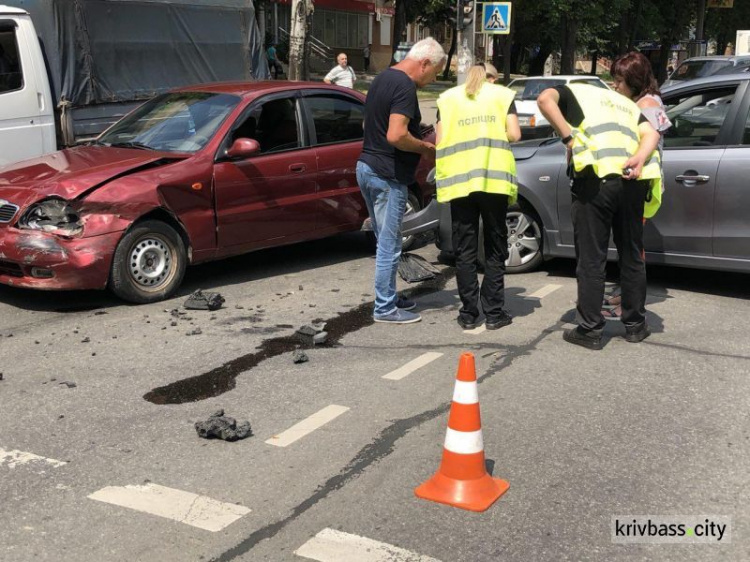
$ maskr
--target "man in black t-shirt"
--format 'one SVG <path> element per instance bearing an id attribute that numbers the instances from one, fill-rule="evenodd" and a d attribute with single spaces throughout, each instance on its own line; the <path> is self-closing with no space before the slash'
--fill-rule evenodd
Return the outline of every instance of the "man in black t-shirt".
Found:
<path id="1" fill-rule="evenodd" d="M 434 81 L 445 61 L 445 54 L 441 45 L 430 37 L 416 43 L 401 62 L 379 74 L 373 82 L 368 92 L 365 110 L 363 149 L 357 164 L 357 180 L 367 206 L 377 240 L 374 321 L 403 324 L 420 321 L 422 317 L 409 311 L 417 306 L 413 301 L 398 298 L 396 292 L 396 279 L 402 244 L 401 225 L 408 196 L 408 185 L 413 183 L 420 156 L 435 156 L 435 145 L 422 140 L 419 128 L 421 119 L 416 90 Z"/>

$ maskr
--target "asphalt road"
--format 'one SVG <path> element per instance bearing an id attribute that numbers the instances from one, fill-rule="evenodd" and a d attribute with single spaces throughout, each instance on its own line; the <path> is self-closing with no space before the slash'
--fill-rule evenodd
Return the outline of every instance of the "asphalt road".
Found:
<path id="1" fill-rule="evenodd" d="M 507 278 L 507 304 L 515 323 L 496 332 L 465 333 L 456 325 L 457 295 L 451 268 L 441 264 L 439 279 L 416 286 L 399 285 L 414 296 L 424 321 L 404 327 L 371 323 L 373 260 L 363 237 L 358 234 L 262 252 L 190 269 L 180 295 L 165 303 L 130 307 L 103 293 L 43 293 L 0 287 L 0 555 L 2 562 L 201 561 L 422 561 L 463 562 L 569 560 L 749 560 L 750 345 L 745 334 L 749 312 L 747 276 L 651 267 L 648 317 L 655 334 L 640 345 L 625 343 L 621 324 L 609 323 L 605 350 L 593 352 L 565 344 L 560 332 L 573 318 L 575 284 L 573 263 L 557 259 L 538 272 Z M 484 513 L 473 513 L 417 499 L 412 490 L 438 470 L 459 356 L 466 350 L 476 355 L 486 462 L 494 476 L 509 480 L 511 489 Z M 611 517 L 623 515 L 731 516 L 731 536 L 709 544 L 624 545 L 611 542 Z M 252 425 L 254 436 L 234 443 L 199 438 L 193 425 L 218 410 Z M 293 364 L 294 330 L 314 320 L 328 321 L 330 342 L 307 350 L 308 363 Z M 196 288 L 221 292 L 227 303 L 217 312 L 182 310 L 183 300 Z M 428 243 L 417 252 L 436 263 L 436 249 Z M 424 365 L 411 372 L 402 368 L 420 357 Z"/>

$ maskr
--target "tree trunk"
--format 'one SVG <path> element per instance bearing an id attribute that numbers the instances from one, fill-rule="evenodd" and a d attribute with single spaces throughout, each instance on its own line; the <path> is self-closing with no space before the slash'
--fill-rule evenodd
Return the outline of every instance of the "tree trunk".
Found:
<path id="1" fill-rule="evenodd" d="M 673 41 L 673 37 L 665 36 L 667 37 L 662 37 L 658 65 L 656 69 L 656 81 L 660 84 L 666 80 L 667 76 L 667 66 L 670 58 L 671 48 Z"/>
<path id="2" fill-rule="evenodd" d="M 619 21 L 617 45 L 617 56 L 624 54 L 627 50 L 629 35 L 629 27 L 631 19 L 631 13 L 629 9 L 622 14 Z"/>
<path id="3" fill-rule="evenodd" d="M 304 53 L 306 14 L 306 0 L 293 0 L 292 4 L 291 15 L 289 45 L 289 67 L 288 78 L 292 81 L 298 81 L 302 79 L 302 74 Z"/>
<path id="4" fill-rule="evenodd" d="M 590 74 L 595 76 L 597 73 L 597 62 L 599 55 L 599 51 L 597 50 L 593 52 L 592 57 L 591 67 Z"/>
<path id="5" fill-rule="evenodd" d="M 452 36 L 451 43 L 447 57 L 446 65 L 442 76 L 443 80 L 448 80 L 450 72 L 452 58 L 456 52 L 457 44 L 457 32 L 455 28 L 452 31 Z"/>
<path id="6" fill-rule="evenodd" d="M 392 42 L 392 50 L 391 65 L 397 63 L 394 56 L 398 48 L 398 44 L 402 41 L 407 29 L 407 9 L 408 0 L 401 0 L 396 2 L 394 18 L 394 24 Z"/>
<path id="7" fill-rule="evenodd" d="M 630 14 L 630 30 L 628 42 L 627 51 L 632 51 L 635 47 L 635 38 L 639 24 L 640 20 L 640 16 L 642 9 L 643 4 L 643 0 L 635 0 L 633 8 Z"/>
<path id="8" fill-rule="evenodd" d="M 544 74 L 544 66 L 546 61 L 552 52 L 552 46 L 548 44 L 541 44 L 539 52 L 535 58 L 531 60 L 529 70 L 529 76 L 540 76 Z"/>
<path id="9" fill-rule="evenodd" d="M 578 29 L 578 21 L 572 16 L 568 14 L 564 14 L 561 19 L 563 33 L 561 55 L 561 75 L 574 74 L 575 69 L 576 37 Z"/>

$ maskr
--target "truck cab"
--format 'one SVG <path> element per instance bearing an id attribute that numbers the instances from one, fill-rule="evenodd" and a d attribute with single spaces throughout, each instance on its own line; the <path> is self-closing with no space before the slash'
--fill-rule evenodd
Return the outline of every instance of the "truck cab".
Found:
<path id="1" fill-rule="evenodd" d="M 50 85 L 38 37 L 29 13 L 21 9 L 0 5 L 0 167 L 10 163 L 52 152 L 57 149 L 54 114 Z"/>

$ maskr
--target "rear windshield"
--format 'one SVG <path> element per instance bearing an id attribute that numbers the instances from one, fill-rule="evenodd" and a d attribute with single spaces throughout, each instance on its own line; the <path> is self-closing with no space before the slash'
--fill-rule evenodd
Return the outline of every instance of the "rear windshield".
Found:
<path id="1" fill-rule="evenodd" d="M 532 80 L 515 81 L 511 82 L 508 87 L 514 91 L 516 100 L 536 100 L 541 92 L 546 89 L 567 84 L 565 80 L 555 79 L 530 79 Z"/>
<path id="2" fill-rule="evenodd" d="M 682 63 L 672 74 L 669 79 L 675 81 L 683 81 L 712 75 L 724 68 L 732 66 L 732 62 L 725 60 L 704 60 L 700 61 L 687 61 Z"/>

